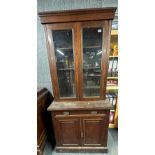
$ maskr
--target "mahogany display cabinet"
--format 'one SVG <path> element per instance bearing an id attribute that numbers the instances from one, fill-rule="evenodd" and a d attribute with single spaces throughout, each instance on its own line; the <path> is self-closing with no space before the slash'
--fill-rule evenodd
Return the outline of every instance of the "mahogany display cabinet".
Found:
<path id="1" fill-rule="evenodd" d="M 108 152 L 107 143 L 109 119 L 109 112 L 112 107 L 105 99 L 108 64 L 108 60 L 110 48 L 110 42 L 111 24 L 115 14 L 116 8 L 98 8 L 96 9 L 68 10 L 64 11 L 43 12 L 39 13 L 40 18 L 45 30 L 46 42 L 48 53 L 48 57 L 54 96 L 54 101 L 48 108 L 52 115 L 56 141 L 56 152 Z"/>

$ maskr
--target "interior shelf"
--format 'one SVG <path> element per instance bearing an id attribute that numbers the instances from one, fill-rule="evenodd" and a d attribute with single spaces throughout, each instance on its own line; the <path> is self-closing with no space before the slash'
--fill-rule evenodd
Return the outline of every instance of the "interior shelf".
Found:
<path id="1" fill-rule="evenodd" d="M 103 47 L 98 45 L 94 45 L 92 46 L 86 46 L 82 48 L 99 48 Z"/>
<path id="2" fill-rule="evenodd" d="M 97 86 L 87 86 L 83 88 L 87 89 L 99 89 L 101 87 Z"/>
<path id="3" fill-rule="evenodd" d="M 98 74 L 99 75 L 93 74 L 89 74 L 86 76 L 91 77 L 100 77 L 102 75 Z"/>
<path id="4" fill-rule="evenodd" d="M 86 67 L 82 68 L 86 70 L 87 69 L 100 69 L 100 67 Z"/>

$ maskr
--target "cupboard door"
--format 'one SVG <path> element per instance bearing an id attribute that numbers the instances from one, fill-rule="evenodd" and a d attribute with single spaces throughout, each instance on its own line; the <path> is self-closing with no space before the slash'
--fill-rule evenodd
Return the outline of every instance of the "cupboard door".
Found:
<path id="1" fill-rule="evenodd" d="M 82 119 L 83 125 L 83 145 L 86 146 L 106 146 L 107 130 L 107 126 L 104 121 L 104 120 L 103 116 L 102 118 L 97 118 L 93 117 L 95 118 L 84 118 Z"/>
<path id="2" fill-rule="evenodd" d="M 47 25 L 48 33 L 48 39 L 51 57 L 52 61 L 53 61 L 51 66 L 52 70 L 52 75 L 53 87 L 55 87 L 55 96 L 58 96 L 58 98 L 63 98 L 61 99 L 70 98 L 76 98 L 77 96 L 76 86 L 75 67 L 75 54 L 76 56 L 74 49 L 74 35 L 75 31 L 74 24 L 69 23 L 67 24 L 55 24 Z"/>
<path id="3" fill-rule="evenodd" d="M 104 83 L 102 78 L 104 77 L 103 74 L 103 70 L 104 72 L 106 68 L 104 66 L 104 58 L 106 57 L 105 52 L 106 54 L 105 46 L 104 44 L 106 36 L 105 29 L 105 25 L 103 21 L 99 21 L 101 22 L 85 22 L 81 23 L 81 27 L 82 49 L 82 69 L 83 75 L 81 79 L 82 83 L 82 97 L 85 98 L 102 98 L 103 94 L 103 83 Z"/>
<path id="4" fill-rule="evenodd" d="M 80 127 L 80 122 L 79 118 L 60 118 L 58 119 L 57 117 L 56 122 L 56 129 L 59 134 L 58 133 L 59 138 L 58 136 L 59 141 L 59 145 L 64 146 L 79 146 L 81 143 L 81 139 L 80 134 L 81 136 L 80 132 L 81 134 Z"/>

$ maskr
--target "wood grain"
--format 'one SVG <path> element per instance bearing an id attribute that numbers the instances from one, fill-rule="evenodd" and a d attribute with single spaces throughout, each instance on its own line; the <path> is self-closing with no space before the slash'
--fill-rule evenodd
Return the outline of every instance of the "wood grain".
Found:
<path id="1" fill-rule="evenodd" d="M 64 11 L 44 12 L 39 14 L 41 21 L 45 28 L 46 39 L 48 52 L 48 56 L 50 67 L 51 77 L 54 90 L 54 95 L 55 99 L 52 104 L 48 107 L 48 111 L 51 111 L 51 114 L 53 122 L 56 140 L 56 148 L 57 152 L 107 152 L 108 124 L 109 126 L 109 112 L 113 107 L 109 102 L 105 101 L 106 85 L 106 78 L 108 66 L 108 59 L 110 47 L 110 39 L 111 21 L 114 17 L 115 12 L 116 8 L 99 8 L 97 9 L 91 9 Z M 100 92 L 99 96 L 87 97 L 83 97 L 83 56 L 82 52 L 83 50 L 82 29 L 86 27 L 102 27 L 104 31 L 103 34 L 102 54 L 101 63 L 101 69 Z M 60 97 L 60 94 L 58 82 L 57 72 L 53 38 L 51 31 L 54 30 L 63 30 L 66 29 L 71 29 L 73 33 L 73 46 L 74 50 L 75 70 L 76 96 L 75 98 L 65 97 Z"/>
<path id="2" fill-rule="evenodd" d="M 53 103 L 48 107 L 48 111 L 57 111 L 72 110 L 80 110 L 93 109 L 91 110 L 95 109 L 93 110 L 100 109 L 111 109 L 113 107 L 108 101 L 102 100 L 98 100 L 100 101 L 73 101 L 61 102 L 53 101 Z"/>
<path id="3" fill-rule="evenodd" d="M 53 99 L 50 94 L 48 90 L 44 88 L 38 88 L 37 91 L 37 153 L 38 155 L 42 155 L 46 140 L 48 136 L 48 126 L 49 124 L 48 125 L 50 118 L 50 116 L 48 116 L 47 108 L 50 104 Z"/>
<path id="4" fill-rule="evenodd" d="M 108 19 L 113 19 L 115 14 L 116 9 L 115 7 L 111 8 L 110 7 L 108 8 L 100 8 L 84 9 L 70 10 L 58 11 L 46 12 L 42 12 L 38 13 L 39 17 L 41 18 L 41 22 L 42 24 L 53 23 L 72 22 L 85 21 L 105 20 Z M 91 13 L 91 17 L 90 15 Z"/>

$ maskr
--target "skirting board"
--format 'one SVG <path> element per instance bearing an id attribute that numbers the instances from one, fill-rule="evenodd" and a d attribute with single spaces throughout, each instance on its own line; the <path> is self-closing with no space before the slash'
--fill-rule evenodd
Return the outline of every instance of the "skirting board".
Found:
<path id="1" fill-rule="evenodd" d="M 108 148 L 106 147 L 56 147 L 56 152 L 71 153 L 77 152 L 82 153 L 87 153 L 85 152 L 92 153 L 107 153 L 108 152 Z"/>

